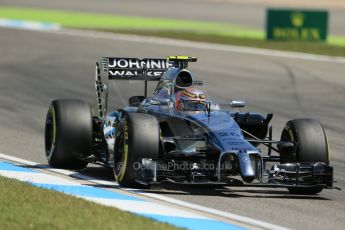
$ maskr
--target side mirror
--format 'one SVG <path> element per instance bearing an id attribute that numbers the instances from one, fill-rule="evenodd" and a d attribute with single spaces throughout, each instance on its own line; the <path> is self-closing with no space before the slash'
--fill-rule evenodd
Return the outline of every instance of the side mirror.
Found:
<path id="1" fill-rule="evenodd" d="M 232 108 L 241 108 L 245 107 L 245 100 L 236 100 L 230 99 L 229 102 L 229 106 Z"/>
<path id="2" fill-rule="evenodd" d="M 203 81 L 199 80 L 194 80 L 193 83 L 194 86 L 203 86 Z"/>

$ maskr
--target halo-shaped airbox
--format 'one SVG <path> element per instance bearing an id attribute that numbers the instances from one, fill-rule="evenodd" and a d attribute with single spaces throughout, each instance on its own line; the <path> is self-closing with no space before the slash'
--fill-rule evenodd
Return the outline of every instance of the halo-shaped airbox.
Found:
<path id="1" fill-rule="evenodd" d="M 193 79 L 190 72 L 185 70 L 181 70 L 177 75 L 175 81 L 175 85 L 178 87 L 191 87 L 193 84 Z"/>

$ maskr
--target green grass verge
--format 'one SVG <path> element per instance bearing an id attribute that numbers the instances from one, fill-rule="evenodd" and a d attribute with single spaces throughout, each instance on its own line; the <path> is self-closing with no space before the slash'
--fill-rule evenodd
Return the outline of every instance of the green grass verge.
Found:
<path id="1" fill-rule="evenodd" d="M 24 20 L 28 20 L 57 23 L 65 27 L 87 29 L 93 29 L 135 34 L 139 34 L 190 40 L 247 46 L 272 49 L 285 50 L 328 55 L 341 56 L 345 56 L 345 37 L 330 36 L 327 43 L 288 42 L 265 41 L 265 32 L 248 27 L 229 24 L 184 20 L 124 16 L 89 13 L 40 9 L 9 7 L 0 7 L 0 18 L 6 18 Z"/>
<path id="2" fill-rule="evenodd" d="M 92 229 L 150 229 L 178 229 L 167 224 L 156 222 L 155 221 L 113 208 L 103 206 L 77 198 L 49 190 L 38 188 L 16 180 L 0 177 L 0 229 L 4 230 L 9 229 L 13 230 L 18 229 L 79 229 L 83 230 Z"/>

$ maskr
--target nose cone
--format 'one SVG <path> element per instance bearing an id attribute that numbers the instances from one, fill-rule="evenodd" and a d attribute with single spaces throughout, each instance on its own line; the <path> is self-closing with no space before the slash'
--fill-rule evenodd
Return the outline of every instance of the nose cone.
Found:
<path id="1" fill-rule="evenodd" d="M 238 159 L 240 167 L 242 179 L 246 182 L 252 182 L 255 178 L 255 172 L 253 168 L 253 165 L 249 156 L 248 153 L 244 152 L 239 152 L 237 156 L 238 156 Z"/>

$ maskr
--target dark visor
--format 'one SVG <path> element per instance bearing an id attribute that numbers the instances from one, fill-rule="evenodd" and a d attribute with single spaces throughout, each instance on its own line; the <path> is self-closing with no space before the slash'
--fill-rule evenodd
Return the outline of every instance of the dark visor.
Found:
<path id="1" fill-rule="evenodd" d="M 201 111 L 205 110 L 206 106 L 206 103 L 202 101 L 192 100 L 181 100 L 182 107 L 184 111 Z"/>

